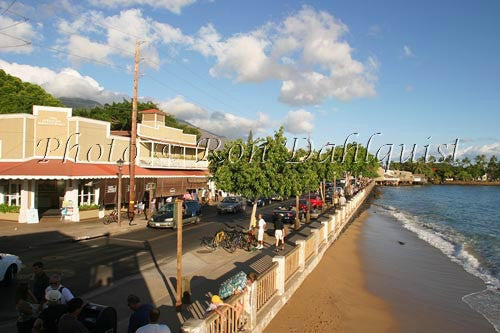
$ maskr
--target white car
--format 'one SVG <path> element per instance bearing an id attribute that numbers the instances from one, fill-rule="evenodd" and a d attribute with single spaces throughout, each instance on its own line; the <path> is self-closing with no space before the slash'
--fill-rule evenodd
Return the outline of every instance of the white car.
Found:
<path id="1" fill-rule="evenodd" d="M 7 285 L 13 280 L 14 280 L 17 274 L 21 270 L 22 262 L 18 256 L 10 254 L 0 253 L 0 281 Z"/>

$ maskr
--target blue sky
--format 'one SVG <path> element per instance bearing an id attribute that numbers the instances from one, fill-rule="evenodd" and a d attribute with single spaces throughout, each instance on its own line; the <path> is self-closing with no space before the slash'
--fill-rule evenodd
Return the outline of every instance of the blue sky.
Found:
<path id="1" fill-rule="evenodd" d="M 0 14 L 12 4 L 0 17 L 0 68 L 25 80 L 40 84 L 53 95 L 95 99 L 102 103 L 132 96 L 132 55 L 136 36 L 143 41 L 139 96 L 158 102 L 162 109 L 201 127 L 229 137 L 246 136 L 250 128 L 261 137 L 284 124 L 289 137 L 305 137 L 309 132 L 317 147 L 329 142 L 341 144 L 349 133 L 359 132 L 358 140 L 363 143 L 376 131 L 384 134 L 373 141 L 372 151 L 385 143 L 413 145 L 451 143 L 459 136 L 462 140 L 459 153 L 473 155 L 479 153 L 500 155 L 500 84 L 499 1 L 440 1 L 438 7 L 434 1 L 259 1 L 147 0 L 18 1 L 0 0 Z"/>

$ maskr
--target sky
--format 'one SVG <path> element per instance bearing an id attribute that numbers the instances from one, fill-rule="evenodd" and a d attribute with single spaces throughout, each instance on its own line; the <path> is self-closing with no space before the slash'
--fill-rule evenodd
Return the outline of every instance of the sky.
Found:
<path id="1" fill-rule="evenodd" d="M 352 132 L 350 138 L 365 145 L 372 134 L 370 152 L 384 154 L 392 143 L 394 156 L 399 156 L 401 143 L 408 151 L 417 143 L 420 151 L 429 143 L 430 154 L 437 155 L 437 146 L 443 144 L 442 151 L 452 153 L 455 140 L 460 137 L 457 158 L 482 154 L 500 156 L 500 19 L 500 2 L 495 0 L 471 1 L 455 0 L 429 1 L 362 1 L 356 0 L 310 1 L 134 0 L 29 1 L 0 0 L 0 68 L 23 80 L 38 84 L 57 97 L 78 97 L 109 103 L 131 97 L 133 93 L 133 60 L 136 41 L 140 41 L 139 95 L 142 100 L 153 100 L 163 110 L 202 128 L 230 138 L 246 137 L 251 129 L 254 136 L 262 137 L 283 126 L 289 139 L 297 138 L 305 145 L 303 138 L 310 137 L 317 149 L 329 143 L 341 145 Z"/>

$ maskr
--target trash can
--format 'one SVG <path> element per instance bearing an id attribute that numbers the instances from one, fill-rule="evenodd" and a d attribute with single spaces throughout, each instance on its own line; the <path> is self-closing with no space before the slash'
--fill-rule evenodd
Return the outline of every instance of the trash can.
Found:
<path id="1" fill-rule="evenodd" d="M 117 333 L 117 314 L 115 309 L 111 307 L 106 306 L 93 303 L 87 303 L 82 309 L 80 314 L 79 319 L 89 331 L 91 333 Z"/>

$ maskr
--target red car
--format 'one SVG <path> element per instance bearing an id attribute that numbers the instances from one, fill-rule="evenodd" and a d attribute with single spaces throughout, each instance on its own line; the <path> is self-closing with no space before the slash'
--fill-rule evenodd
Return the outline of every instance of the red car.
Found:
<path id="1" fill-rule="evenodd" d="M 311 195 L 310 198 L 310 203 L 312 208 L 314 209 L 318 208 L 322 208 L 323 202 L 323 201 L 319 195 Z"/>

